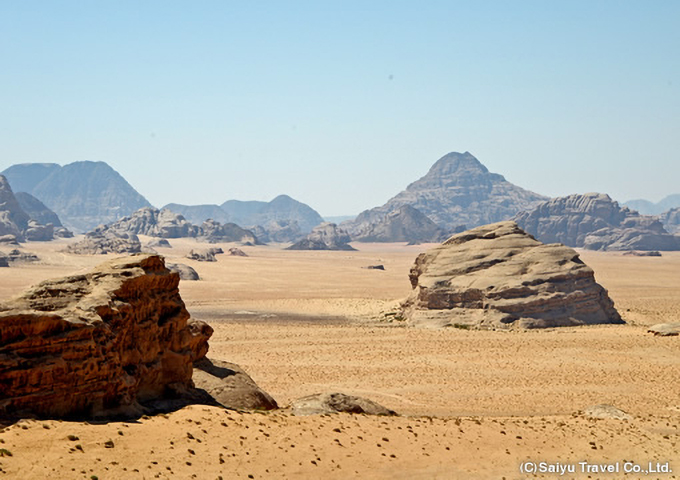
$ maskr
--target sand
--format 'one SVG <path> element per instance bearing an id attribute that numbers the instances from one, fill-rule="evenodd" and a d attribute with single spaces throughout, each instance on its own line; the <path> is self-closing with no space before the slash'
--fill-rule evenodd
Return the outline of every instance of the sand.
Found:
<path id="1" fill-rule="evenodd" d="M 407 275 L 414 258 L 428 246 L 357 244 L 358 252 L 289 252 L 276 245 L 242 248 L 250 257 L 218 256 L 217 263 L 199 263 L 181 257 L 197 244 L 194 240 L 171 240 L 173 249 L 156 249 L 170 261 L 190 264 L 201 274 L 201 282 L 181 282 L 181 293 L 192 316 L 208 321 L 215 329 L 209 356 L 239 364 L 283 406 L 301 396 L 326 391 L 337 391 L 367 397 L 403 415 L 395 418 L 346 415 L 295 417 L 286 412 L 242 413 L 195 405 L 172 413 L 125 423 L 91 424 L 72 422 L 24 420 L 0 432 L 0 446 L 13 455 L 0 457 L 0 478 L 113 478 L 341 478 L 526 478 L 519 466 L 527 460 L 574 467 L 576 473 L 541 475 L 545 478 L 677 478 L 680 467 L 679 440 L 680 428 L 680 337 L 655 337 L 645 332 L 648 325 L 680 319 L 680 253 L 664 253 L 663 257 L 625 257 L 619 253 L 581 252 L 583 260 L 595 269 L 597 279 L 609 292 L 627 325 L 572 328 L 519 332 L 412 329 L 384 315 L 411 291 Z M 41 279 L 86 271 L 107 257 L 79 257 L 58 252 L 71 239 L 56 242 L 27 244 L 24 249 L 39 254 L 42 262 L 0 269 L 0 299 L 15 294 Z M 594 404 L 614 404 L 634 417 L 629 421 L 588 419 L 581 411 Z M 623 474 L 624 460 L 644 466 L 668 463 L 673 472 Z M 619 473 L 581 472 L 581 460 L 619 466 Z M 386 266 L 384 271 L 364 268 L 378 263 Z"/>

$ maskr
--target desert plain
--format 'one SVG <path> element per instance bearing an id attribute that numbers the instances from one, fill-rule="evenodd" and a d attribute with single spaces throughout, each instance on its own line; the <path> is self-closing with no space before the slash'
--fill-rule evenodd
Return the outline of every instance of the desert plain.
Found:
<path id="1" fill-rule="evenodd" d="M 680 320 L 680 252 L 664 252 L 662 257 L 628 257 L 619 252 L 579 251 L 583 260 L 595 270 L 596 279 L 608 290 L 626 324 L 519 331 L 488 331 L 411 328 L 390 314 L 411 289 L 407 274 L 416 256 L 432 245 L 355 244 L 359 251 L 286 251 L 279 245 L 240 247 L 249 257 L 219 255 L 215 263 L 197 262 L 182 257 L 198 243 L 193 239 L 172 239 L 173 248 L 157 248 L 168 262 L 188 264 L 197 270 L 202 280 L 180 282 L 180 293 L 193 317 L 207 321 L 215 329 L 207 356 L 239 364 L 283 407 L 299 397 L 322 392 L 341 392 L 368 398 L 400 413 L 396 418 L 344 414 L 298 417 L 284 409 L 268 412 L 241 412 L 196 404 L 171 413 L 122 422 L 85 422 L 27 419 L 4 425 L 0 435 L 0 478 L 34 479 L 269 478 L 414 478 L 419 479 L 620 478 L 678 478 L 680 474 L 680 337 L 656 337 L 646 332 L 649 325 Z M 22 249 L 36 253 L 41 261 L 0 269 L 0 299 L 6 299 L 44 279 L 85 272 L 109 256 L 80 256 L 60 252 L 70 240 L 27 243 Z M 592 419 L 583 413 L 588 407 L 600 404 L 611 404 L 631 415 L 630 419 Z M 531 462 L 551 468 L 573 467 L 574 473 L 531 473 Z M 370 265 L 383 265 L 385 270 L 366 269 Z M 599 469 L 618 468 L 619 472 L 603 472 Z"/>

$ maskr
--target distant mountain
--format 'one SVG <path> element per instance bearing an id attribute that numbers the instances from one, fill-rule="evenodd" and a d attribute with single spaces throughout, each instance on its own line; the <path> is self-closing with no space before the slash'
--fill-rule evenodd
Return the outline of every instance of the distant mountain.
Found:
<path id="1" fill-rule="evenodd" d="M 570 195 L 557 198 L 541 203 L 531 210 L 521 212 L 513 218 L 521 228 L 545 243 L 560 243 L 572 247 L 580 247 L 592 250 L 680 250 L 680 238 L 669 234 L 656 217 L 642 215 L 625 207 L 621 207 L 606 194 L 596 193 Z"/>
<path id="2" fill-rule="evenodd" d="M 211 219 L 221 223 L 226 223 L 230 222 L 230 216 L 219 206 L 215 204 L 189 205 L 171 203 L 164 206 L 163 209 L 167 209 L 182 215 L 190 222 L 194 224 L 199 225 L 206 220 Z"/>
<path id="3" fill-rule="evenodd" d="M 406 242 L 410 243 L 441 242 L 445 240 L 447 236 L 445 231 L 420 211 L 408 205 L 402 205 L 399 209 L 388 214 L 380 221 L 372 224 L 363 232 L 354 236 L 353 240 L 361 242 Z"/>
<path id="4" fill-rule="evenodd" d="M 61 227 L 62 224 L 57 214 L 51 210 L 35 197 L 26 192 L 15 193 L 15 197 L 22 208 L 29 216 L 31 219 L 35 220 L 44 225 L 51 223 L 56 227 Z"/>
<path id="5" fill-rule="evenodd" d="M 26 212 L 21 207 L 15 196 L 9 183 L 3 175 L 0 175 L 0 236 L 9 235 L 15 236 L 17 240 L 24 241 L 24 233 L 28 226 L 30 218 Z"/>
<path id="6" fill-rule="evenodd" d="M 442 157 L 433 165 L 425 176 L 414 182 L 384 205 L 362 212 L 354 221 L 342 223 L 353 236 L 365 230 L 372 224 L 382 221 L 385 216 L 405 205 L 409 205 L 420 211 L 443 229 L 451 231 L 464 226 L 468 228 L 509 219 L 518 212 L 529 208 L 546 199 L 545 197 L 521 188 L 509 182 L 501 175 L 489 172 L 487 168 L 469 152 L 461 153 L 452 152 Z"/>
<path id="7" fill-rule="evenodd" d="M 630 200 L 622 204 L 644 215 L 658 215 L 672 208 L 680 207 L 680 193 L 667 196 L 657 203 L 642 199 Z"/>
<path id="8" fill-rule="evenodd" d="M 81 161 L 72 163 L 61 167 L 55 164 L 27 164 L 11 166 L 2 173 L 18 191 L 25 191 L 37 198 L 58 215 L 64 225 L 77 231 L 88 231 L 100 224 L 109 223 L 151 204 L 140 194 L 117 172 L 107 164 L 103 162 Z"/>
<path id="9" fill-rule="evenodd" d="M 309 232 L 324 221 L 317 211 L 305 204 L 285 195 L 279 195 L 270 202 L 229 200 L 220 205 L 232 221 L 240 225 L 249 226 L 259 225 L 266 228 L 270 222 L 283 221 L 296 221 L 303 233 Z"/>

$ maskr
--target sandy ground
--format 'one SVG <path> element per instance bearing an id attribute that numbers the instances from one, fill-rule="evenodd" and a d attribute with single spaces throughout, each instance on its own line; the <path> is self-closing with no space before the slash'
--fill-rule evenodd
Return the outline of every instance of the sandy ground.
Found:
<path id="1" fill-rule="evenodd" d="M 327 390 L 369 397 L 403 415 L 396 418 L 343 415 L 295 418 L 284 411 L 269 413 L 240 413 L 196 405 L 170 414 L 126 423 L 95 424 L 26 420 L 0 431 L 0 477 L 18 478 L 214 478 L 534 478 L 521 472 L 522 461 L 546 462 L 576 469 L 574 473 L 541 475 L 546 478 L 678 478 L 680 471 L 680 386 L 680 339 L 647 335 L 646 326 L 680 319 L 680 253 L 668 253 L 661 257 L 625 257 L 618 253 L 580 252 L 614 300 L 627 325 L 516 332 L 414 329 L 385 321 L 384 313 L 409 294 L 408 269 L 425 246 L 358 244 L 359 252 L 288 252 L 277 246 L 241 247 L 250 257 L 219 256 L 216 263 L 198 263 L 181 257 L 197 245 L 193 240 L 171 240 L 174 249 L 158 249 L 169 261 L 191 264 L 203 278 L 198 282 L 181 282 L 181 293 L 192 316 L 209 321 L 215 330 L 208 356 L 238 363 L 283 406 L 298 397 Z M 37 253 L 42 262 L 0 269 L 0 299 L 13 295 L 41 279 L 86 271 L 106 258 L 73 256 L 58 252 L 68 241 L 27 244 L 23 249 Z M 613 404 L 635 417 L 631 421 L 586 419 L 581 413 L 587 406 L 604 403 Z M 582 472 L 584 461 L 619 467 L 619 473 Z M 624 468 L 649 470 L 649 462 L 660 471 L 667 461 L 672 472 L 623 472 Z M 364 268 L 384 264 L 385 271 Z"/>

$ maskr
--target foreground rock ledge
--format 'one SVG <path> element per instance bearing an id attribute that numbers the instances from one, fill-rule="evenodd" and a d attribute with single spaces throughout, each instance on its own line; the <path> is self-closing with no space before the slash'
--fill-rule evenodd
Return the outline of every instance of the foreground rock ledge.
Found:
<path id="1" fill-rule="evenodd" d="M 543 244 L 519 228 L 516 223 L 509 221 L 482 226 L 453 236 L 442 244 L 418 256 L 409 274 L 413 292 L 402 305 L 403 314 L 412 324 L 438 327 L 449 326 L 464 328 L 537 328 L 599 324 L 619 324 L 624 323 L 604 288 L 595 282 L 593 270 L 581 261 L 577 252 L 561 244 Z"/>
<path id="2" fill-rule="evenodd" d="M 205 357 L 212 329 L 203 322 L 191 320 L 178 291 L 179 274 L 168 271 L 162 258 L 156 255 L 141 254 L 112 260 L 98 266 L 91 273 L 42 282 L 19 297 L 0 305 L 0 416 L 36 415 L 46 417 L 134 415 L 142 411 L 140 404 L 192 388 L 193 363 Z"/>

